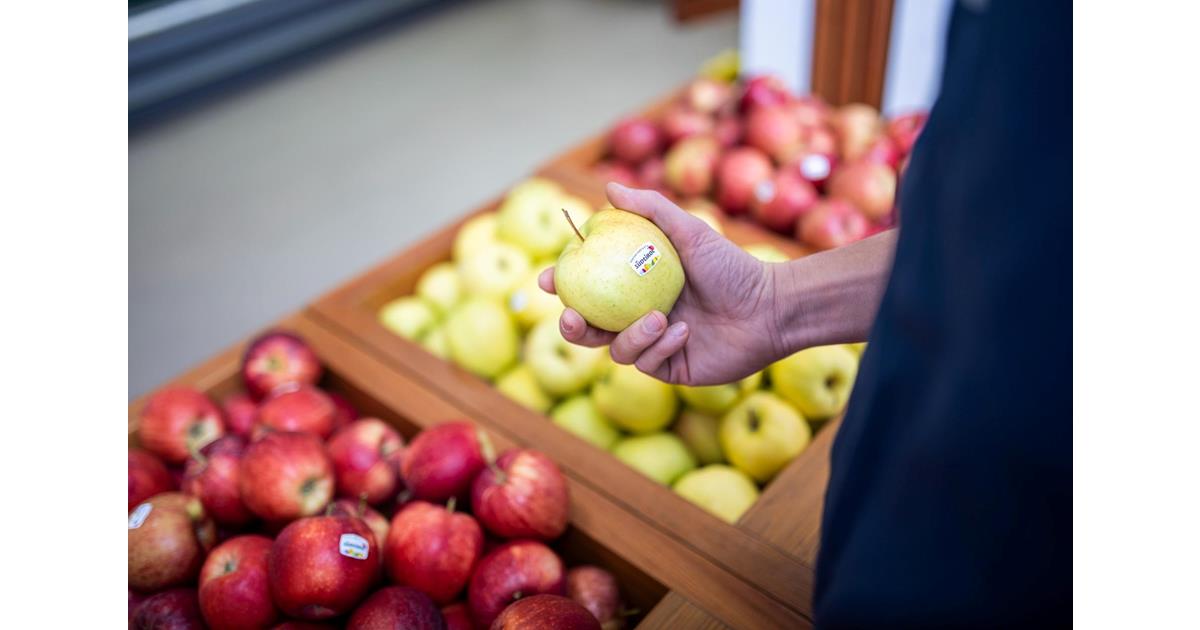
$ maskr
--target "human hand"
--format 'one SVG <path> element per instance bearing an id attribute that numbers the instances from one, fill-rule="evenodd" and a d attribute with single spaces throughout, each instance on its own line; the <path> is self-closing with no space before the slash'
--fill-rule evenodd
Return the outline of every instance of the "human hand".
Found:
<path id="1" fill-rule="evenodd" d="M 562 337 L 576 344 L 594 347 L 608 345 L 614 362 L 636 365 L 641 371 L 666 382 L 693 385 L 730 383 L 757 371 L 780 356 L 781 343 L 776 327 L 774 265 L 764 264 L 655 191 L 631 189 L 611 182 L 605 192 L 615 207 L 635 213 L 655 223 L 666 234 L 680 257 L 686 276 L 684 287 L 669 316 L 657 311 L 650 312 L 618 334 L 589 326 L 581 315 L 571 308 L 565 309 L 559 321 Z M 538 281 L 542 289 L 554 294 L 553 267 L 542 271 Z"/>

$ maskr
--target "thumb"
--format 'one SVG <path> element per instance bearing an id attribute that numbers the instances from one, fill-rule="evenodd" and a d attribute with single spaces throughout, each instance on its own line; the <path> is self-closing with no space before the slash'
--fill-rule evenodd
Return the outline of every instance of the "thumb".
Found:
<path id="1" fill-rule="evenodd" d="M 686 242 L 698 232 L 708 228 L 703 221 L 680 208 L 657 191 L 630 188 L 611 181 L 606 188 L 607 197 L 614 207 L 640 215 L 654 223 L 675 243 L 676 239 Z"/>

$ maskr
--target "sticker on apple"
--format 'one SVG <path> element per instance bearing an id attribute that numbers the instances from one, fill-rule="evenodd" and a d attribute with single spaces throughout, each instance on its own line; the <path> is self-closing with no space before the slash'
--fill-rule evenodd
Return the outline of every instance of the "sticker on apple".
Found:
<path id="1" fill-rule="evenodd" d="M 152 510 L 153 506 L 149 503 L 142 503 L 134 509 L 134 511 L 130 514 L 128 522 L 128 529 L 137 529 L 145 522 Z"/>
<path id="2" fill-rule="evenodd" d="M 652 270 L 658 263 L 662 256 L 661 252 L 656 247 L 653 243 L 647 242 L 637 249 L 629 261 L 630 265 L 639 276 L 644 276 Z"/>
<path id="3" fill-rule="evenodd" d="M 339 542 L 339 553 L 344 556 L 360 560 L 364 560 L 368 558 L 369 554 L 369 545 L 366 539 L 356 534 L 350 533 L 346 533 L 341 535 Z"/>

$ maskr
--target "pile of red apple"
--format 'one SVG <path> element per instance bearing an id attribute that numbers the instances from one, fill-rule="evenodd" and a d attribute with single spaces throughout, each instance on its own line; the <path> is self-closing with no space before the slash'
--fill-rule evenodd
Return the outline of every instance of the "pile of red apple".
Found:
<path id="1" fill-rule="evenodd" d="M 568 568 L 549 544 L 565 532 L 568 514 L 568 488 L 561 471 L 545 454 L 516 448 L 494 456 L 488 436 L 469 422 L 448 422 L 420 432 L 409 443 L 390 425 L 376 418 L 361 418 L 346 399 L 317 387 L 324 368 L 305 341 L 286 332 L 271 332 L 251 343 L 240 368 L 246 392 L 230 395 L 218 405 L 197 389 L 174 385 L 152 393 L 140 417 L 136 435 L 142 447 L 129 451 L 128 581 L 130 628 L 284 628 L 345 626 L 355 628 L 623 628 L 625 615 L 614 575 L 596 566 Z"/>
<path id="2" fill-rule="evenodd" d="M 793 95 L 776 77 L 757 76 L 736 85 L 697 77 L 658 120 L 637 116 L 620 121 L 608 134 L 607 156 L 593 168 L 600 177 L 632 186 L 657 189 L 689 209 L 718 207 L 731 216 L 748 216 L 766 228 L 792 236 L 814 248 L 827 249 L 850 243 L 892 226 L 896 220 L 894 207 L 898 178 L 905 168 L 908 155 L 923 126 L 926 113 L 910 113 L 885 122 L 876 109 L 859 103 L 833 108 L 818 97 Z"/>

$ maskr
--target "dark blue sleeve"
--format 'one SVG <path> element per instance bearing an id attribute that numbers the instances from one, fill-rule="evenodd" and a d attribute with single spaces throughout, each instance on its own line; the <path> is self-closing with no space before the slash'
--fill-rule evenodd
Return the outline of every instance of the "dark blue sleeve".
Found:
<path id="1" fill-rule="evenodd" d="M 915 150 L 900 195 L 901 228 L 894 265 L 846 416 L 835 442 L 818 559 L 815 616 L 820 627 L 1053 627 L 1071 624 L 1072 494 L 1072 213 L 1072 31 L 1070 3 L 1064 1 L 976 0 L 958 4 L 950 24 L 942 90 Z"/>

